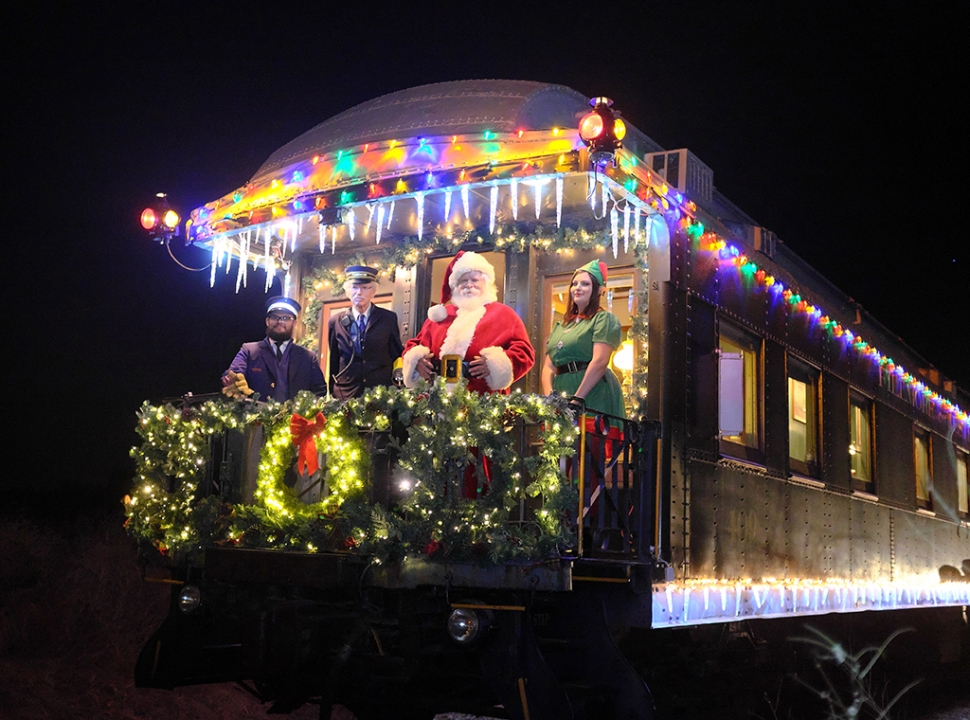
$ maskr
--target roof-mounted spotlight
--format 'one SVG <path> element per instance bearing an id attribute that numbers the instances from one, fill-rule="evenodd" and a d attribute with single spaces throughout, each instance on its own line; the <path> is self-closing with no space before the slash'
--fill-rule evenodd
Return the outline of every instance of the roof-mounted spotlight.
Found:
<path id="1" fill-rule="evenodd" d="M 173 237 L 179 237 L 179 231 L 180 215 L 170 207 L 166 193 L 157 193 L 155 201 L 148 207 L 143 210 L 140 217 L 141 226 L 148 232 L 151 238 L 160 242 L 166 242 Z"/>
<path id="2" fill-rule="evenodd" d="M 587 146 L 591 165 L 595 168 L 599 168 L 615 161 L 616 150 L 622 147 L 622 140 L 626 134 L 626 127 L 624 122 L 611 111 L 612 101 L 606 97 L 594 97 L 590 101 L 593 110 L 584 116 L 580 122 L 579 129 L 580 136 Z"/>

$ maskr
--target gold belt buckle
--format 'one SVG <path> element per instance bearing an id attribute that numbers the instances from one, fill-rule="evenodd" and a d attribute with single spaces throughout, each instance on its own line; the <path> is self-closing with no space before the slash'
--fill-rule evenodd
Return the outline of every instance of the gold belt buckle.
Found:
<path id="1" fill-rule="evenodd" d="M 446 383 L 457 383 L 462 376 L 462 356 L 454 354 L 441 356 L 441 374 L 445 379 Z"/>

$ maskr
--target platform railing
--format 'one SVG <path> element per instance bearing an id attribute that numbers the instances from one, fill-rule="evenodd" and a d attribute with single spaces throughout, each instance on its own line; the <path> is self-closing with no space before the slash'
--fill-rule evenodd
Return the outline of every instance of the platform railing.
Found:
<path id="1" fill-rule="evenodd" d="M 563 461 L 563 469 L 578 489 L 579 499 L 578 513 L 581 518 L 578 546 L 579 555 L 590 557 L 627 557 L 645 562 L 651 558 L 657 479 L 657 462 L 659 423 L 649 421 L 637 422 L 630 419 L 584 410 L 579 414 L 578 423 L 580 430 L 576 458 Z"/>
<path id="2" fill-rule="evenodd" d="M 650 563 L 654 554 L 659 440 L 659 423 L 652 421 L 636 421 L 580 408 L 575 421 L 578 429 L 574 456 L 560 459 L 560 471 L 577 490 L 578 500 L 573 519 L 577 528 L 576 556 Z M 211 437 L 211 460 L 202 494 L 214 494 L 229 502 L 252 502 L 263 435 L 258 426 Z M 368 492 L 370 501 L 391 509 L 403 499 L 401 492 L 394 484 L 395 455 L 390 441 L 390 433 L 365 430 L 361 432 L 372 464 Z M 541 443 L 541 427 L 518 420 L 507 428 L 508 441 L 522 461 L 524 475 L 528 458 L 538 453 Z M 473 454 L 475 465 L 457 476 L 447 484 L 454 497 L 467 499 L 488 492 L 487 483 L 470 492 L 467 476 L 488 476 L 487 461 L 483 455 Z M 291 472 L 291 488 L 305 502 L 316 502 L 329 491 L 326 473 L 307 487 Z M 542 507 L 541 497 L 521 499 L 508 516 L 508 522 L 520 525 L 535 523 L 536 515 Z"/>

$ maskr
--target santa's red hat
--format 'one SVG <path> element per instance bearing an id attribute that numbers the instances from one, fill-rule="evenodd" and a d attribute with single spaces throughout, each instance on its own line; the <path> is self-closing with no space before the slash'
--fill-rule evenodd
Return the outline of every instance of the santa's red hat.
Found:
<path id="1" fill-rule="evenodd" d="M 490 286 L 494 286 L 495 280 L 495 272 L 493 266 L 481 255 L 473 251 L 459 251 L 449 264 L 445 272 L 442 283 L 440 304 L 431 307 L 428 312 L 428 318 L 441 323 L 447 316 L 447 312 L 443 306 L 451 300 L 453 291 L 457 286 L 458 282 L 462 275 L 474 271 L 480 272 L 487 277 Z"/>

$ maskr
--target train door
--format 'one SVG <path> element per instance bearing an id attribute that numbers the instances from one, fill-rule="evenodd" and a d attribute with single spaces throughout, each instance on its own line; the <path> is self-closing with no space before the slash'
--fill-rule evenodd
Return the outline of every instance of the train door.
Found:
<path id="1" fill-rule="evenodd" d="M 621 345 L 611 358 L 610 367 L 620 380 L 628 413 L 634 409 L 633 370 L 635 366 L 635 345 L 630 336 L 634 316 L 636 312 L 636 293 L 634 268 L 628 264 L 614 267 L 608 266 L 607 293 L 600 306 L 616 315 L 620 322 L 623 340 Z M 556 322 L 560 322 L 564 317 L 569 299 L 569 288 L 572 272 L 545 275 L 543 282 L 539 341 L 536 346 L 538 363 L 544 361 L 546 349 L 546 340 Z"/>
<path id="2" fill-rule="evenodd" d="M 325 378 L 329 385 L 329 347 L 328 326 L 330 318 L 334 315 L 350 307 L 350 300 L 345 294 L 340 297 L 324 302 L 321 308 L 319 322 L 319 358 Z M 378 293 L 372 301 L 375 306 L 393 311 L 393 296 L 391 291 L 393 286 L 389 283 L 382 283 L 379 287 Z"/>

